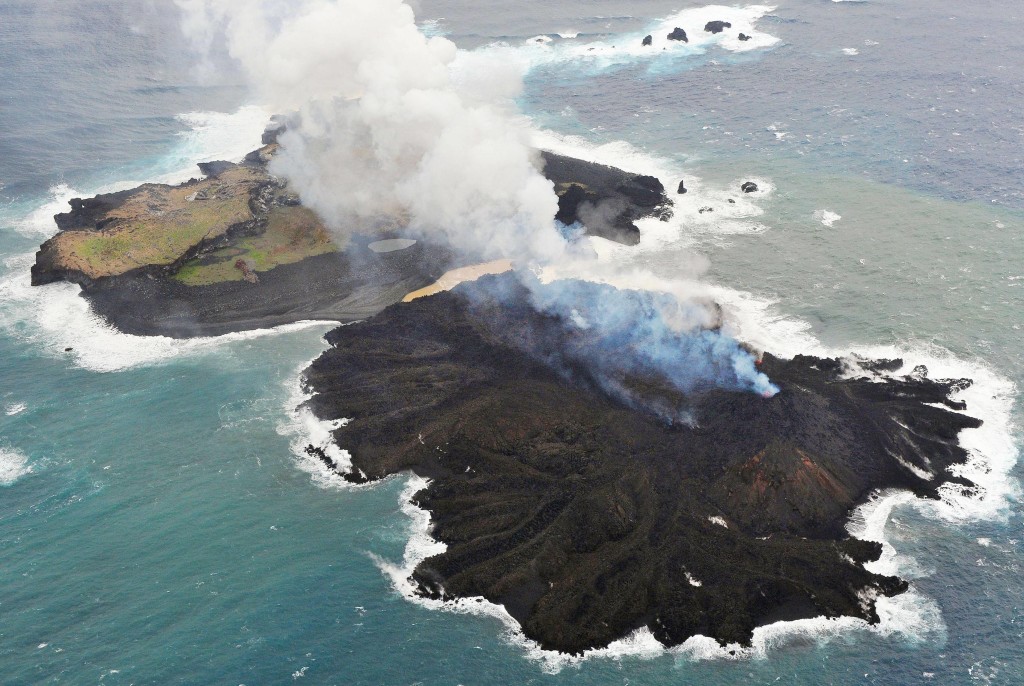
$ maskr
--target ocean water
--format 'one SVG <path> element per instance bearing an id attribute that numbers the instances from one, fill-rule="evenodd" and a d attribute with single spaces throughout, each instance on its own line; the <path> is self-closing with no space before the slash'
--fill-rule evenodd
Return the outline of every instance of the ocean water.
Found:
<path id="1" fill-rule="evenodd" d="M 1024 684 L 1024 558 L 1017 453 L 1022 436 L 1019 390 L 1024 384 L 1024 197 L 1020 189 L 1024 136 L 1019 113 L 1024 16 L 1010 3 L 803 0 L 715 9 L 689 2 L 599 0 L 578 6 L 518 0 L 483 11 L 468 2 L 422 0 L 417 9 L 425 31 L 446 35 L 468 50 L 500 51 L 528 70 L 521 106 L 534 122 L 540 144 L 688 184 L 672 223 L 648 223 L 640 249 L 601 248 L 603 262 L 644 267 L 650 286 L 687 272 L 704 257 L 711 266 L 699 285 L 727 306 L 741 335 L 777 352 L 901 354 L 941 375 L 970 375 L 979 381 L 965 399 L 987 424 L 963 439 L 977 456 L 968 473 L 985 489 L 981 497 L 929 505 L 886 493 L 854 516 L 851 531 L 888 542 L 880 567 L 912 579 L 912 592 L 883 607 L 883 625 L 813 621 L 759 631 L 754 648 L 731 657 L 698 640 L 666 653 L 641 635 L 580 661 L 543 653 L 519 638 L 499 615 L 415 604 L 401 595 L 402 570 L 429 550 L 422 514 L 405 505 L 411 484 L 402 477 L 368 488 L 344 488 L 296 455 L 295 446 L 321 428 L 295 413 L 298 372 L 323 349 L 323 323 L 188 342 L 122 336 L 92 317 L 72 286 L 29 287 L 32 253 L 55 229 L 50 218 L 71 197 L 153 180 L 188 179 L 197 161 L 240 156 L 254 146 L 265 117 L 229 69 L 196 70 L 169 2 L 0 0 L 0 386 L 0 682 L 8 684 L 322 684 L 842 684 Z M 726 17 L 750 27 L 751 45 L 707 41 L 646 53 L 636 47 L 644 34 L 683 24 L 692 38 L 706 20 Z M 762 189 L 749 196 L 738 190 L 750 178 Z"/>

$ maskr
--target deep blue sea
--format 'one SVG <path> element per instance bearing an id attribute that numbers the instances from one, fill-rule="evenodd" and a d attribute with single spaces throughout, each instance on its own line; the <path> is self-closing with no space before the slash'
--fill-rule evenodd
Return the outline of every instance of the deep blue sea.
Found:
<path id="1" fill-rule="evenodd" d="M 515 0 L 485 7 L 462 0 L 421 0 L 416 7 L 423 31 L 447 36 L 464 49 L 499 51 L 528 70 L 520 103 L 545 145 L 688 184 L 672 224 L 650 226 L 639 249 L 610 256 L 668 279 L 707 259 L 703 285 L 726 305 L 742 335 L 777 352 L 892 354 L 927 363 L 934 374 L 972 375 L 978 382 L 966 400 L 987 426 L 963 439 L 976 456 L 969 475 L 985 487 L 984 498 L 925 505 L 891 493 L 859 512 L 850 529 L 889 543 L 882 564 L 912 580 L 912 592 L 885 607 L 880 627 L 822 621 L 760 631 L 753 649 L 729 658 L 701 643 L 665 653 L 639 638 L 576 662 L 538 653 L 494 616 L 440 611 L 408 601 L 393 584 L 394 571 L 416 555 L 422 521 L 406 504 L 408 480 L 397 477 L 370 488 L 346 489 L 325 478 L 294 449 L 314 427 L 297 414 L 299 371 L 324 348 L 322 324 L 185 342 L 124 336 L 93 317 L 73 286 L 29 287 L 28 270 L 38 245 L 57 230 L 50 218 L 72 198 L 151 180 L 186 180 L 198 161 L 238 157 L 255 146 L 267 116 L 231 68 L 197 70 L 171 1 L 0 0 L 0 684 L 705 684 L 1024 684 L 1024 534 L 1017 453 L 1024 434 L 1019 389 L 1024 388 L 1024 7 L 1010 1 L 781 0 L 775 5 L 710 9 L 689 1 L 597 0 L 573 4 Z M 642 53 L 639 39 L 669 24 L 727 17 L 756 31 L 752 45 L 696 41 L 684 50 Z M 762 189 L 748 197 L 737 189 L 750 178 Z"/>

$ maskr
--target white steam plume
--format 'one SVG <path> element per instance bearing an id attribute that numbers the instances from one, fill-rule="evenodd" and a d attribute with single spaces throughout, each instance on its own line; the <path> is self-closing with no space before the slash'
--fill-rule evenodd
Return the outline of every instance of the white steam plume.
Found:
<path id="1" fill-rule="evenodd" d="M 176 0 L 183 11 L 183 27 L 195 44 L 209 54 L 224 49 L 239 63 L 265 104 L 279 112 L 296 112 L 269 170 L 288 180 L 308 205 L 342 236 L 383 219 L 408 223 L 408 230 L 479 259 L 505 258 L 537 266 L 577 263 L 584 274 L 595 265 L 581 242 L 572 247 L 555 225 L 558 202 L 552 183 L 541 174 L 527 125 L 511 104 L 520 91 L 522 70 L 492 54 L 463 55 L 456 65 L 457 48 L 443 37 L 428 38 L 418 30 L 412 8 L 401 0 Z M 520 274 L 538 309 L 590 329 L 595 352 L 621 344 L 635 353 L 628 364 L 647 373 L 654 369 L 684 394 L 707 383 L 770 394 L 777 389 L 754 367 L 754 357 L 724 332 L 705 330 L 713 311 L 696 302 L 667 304 L 656 297 L 612 289 L 581 288 L 568 284 L 541 286 L 538 280 Z M 585 357 L 609 392 L 629 395 L 614 382 L 621 369 L 606 369 L 597 352 Z M 620 208 L 601 204 L 582 208 L 592 227 L 609 223 Z"/>
<path id="2" fill-rule="evenodd" d="M 332 228 L 344 234 L 379 219 L 398 218 L 409 222 L 410 229 L 482 258 L 506 257 L 528 261 L 556 259 L 568 246 L 553 222 L 558 202 L 551 183 L 540 174 L 525 124 L 509 104 L 521 88 L 521 72 L 504 64 L 475 60 L 456 73 L 452 68 L 458 50 L 448 39 L 424 36 L 417 28 L 412 8 L 400 0 L 176 0 L 183 11 L 183 28 L 197 46 L 208 51 L 222 35 L 228 52 L 240 64 L 265 104 L 279 112 L 299 112 L 298 123 L 280 138 L 281 149 L 272 162 L 271 172 L 289 179 L 306 205 L 317 211 Z"/>

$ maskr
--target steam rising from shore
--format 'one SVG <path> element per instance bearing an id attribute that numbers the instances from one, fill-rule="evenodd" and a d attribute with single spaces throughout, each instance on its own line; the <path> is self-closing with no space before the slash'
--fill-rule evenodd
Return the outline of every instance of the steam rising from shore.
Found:
<path id="1" fill-rule="evenodd" d="M 445 38 L 424 36 L 417 27 L 412 8 L 400 0 L 176 0 L 183 11 L 183 28 L 197 47 L 209 54 L 222 35 L 228 54 L 239 62 L 261 99 L 276 112 L 296 112 L 271 163 L 270 173 L 287 178 L 303 199 L 343 240 L 357 227 L 398 223 L 405 232 L 456 248 L 473 260 L 510 259 L 521 265 L 582 264 L 581 274 L 592 254 L 585 244 L 568 241 L 554 220 L 559 202 L 552 183 L 543 176 L 527 124 L 511 102 L 523 87 L 520 68 L 492 53 L 473 53 L 456 62 L 457 47 Z M 596 341 L 615 341 L 627 330 L 637 366 L 658 371 L 684 393 L 708 384 L 752 390 L 768 395 L 777 391 L 754 366 L 754 357 L 721 331 L 705 329 L 707 319 L 718 317 L 701 303 L 677 304 L 670 322 L 664 319 L 667 308 L 639 307 L 634 295 L 608 289 L 598 307 L 579 301 L 585 291 L 523 278 L 539 311 L 561 314 L 569 327 L 582 321 L 579 311 L 590 311 L 586 327 Z M 632 393 L 608 377 L 605 389 L 631 402 Z"/>
<path id="2" fill-rule="evenodd" d="M 536 310 L 565 322 L 571 338 L 585 341 L 569 351 L 570 356 L 583 363 L 591 376 L 610 394 L 632 405 L 645 407 L 671 422 L 693 422 L 686 409 L 668 397 L 656 398 L 660 394 L 652 387 L 643 388 L 645 380 L 656 379 L 684 395 L 713 387 L 754 392 L 766 397 L 774 396 L 779 390 L 756 366 L 756 360 L 736 339 L 721 332 L 720 311 L 714 303 L 692 299 L 679 299 L 667 293 L 617 288 L 613 286 L 575 280 L 552 281 L 546 286 L 528 284 Z"/>
<path id="3" fill-rule="evenodd" d="M 281 138 L 281 150 L 272 163 L 271 172 L 288 178 L 303 198 L 336 232 L 394 217 L 409 223 L 411 231 L 444 241 L 480 258 L 555 259 L 568 248 L 552 221 L 558 202 L 551 183 L 540 173 L 525 123 L 514 111 L 510 101 L 521 89 L 521 74 L 492 60 L 475 61 L 456 75 L 451 68 L 458 50 L 448 39 L 424 36 L 416 25 L 413 10 L 401 0 L 303 0 L 287 3 L 270 0 L 177 0 L 184 12 L 184 30 L 200 48 L 208 48 L 222 31 L 230 55 L 240 63 L 263 101 L 276 111 L 298 112 L 297 122 Z"/>

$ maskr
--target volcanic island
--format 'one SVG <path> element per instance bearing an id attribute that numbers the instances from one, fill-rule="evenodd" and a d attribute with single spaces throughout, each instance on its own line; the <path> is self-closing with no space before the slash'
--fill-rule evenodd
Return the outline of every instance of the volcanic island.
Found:
<path id="1" fill-rule="evenodd" d="M 556 286 L 513 272 L 485 275 L 449 289 L 429 287 L 467 262 L 452 248 L 405 236 L 400 218 L 361 228 L 342 244 L 286 183 L 267 172 L 277 146 L 278 127 L 241 163 L 213 162 L 200 165 L 203 176 L 178 186 L 147 184 L 132 190 L 71 201 L 71 211 L 55 218 L 60 231 L 42 245 L 32 270 L 32 283 L 77 282 L 94 311 L 124 333 L 178 337 L 207 336 L 315 319 L 344 323 L 325 335 L 330 347 L 304 372 L 308 408 L 321 420 L 336 422 L 332 440 L 350 456 L 337 463 L 322 446 L 309 445 L 306 452 L 349 481 L 365 483 L 408 471 L 430 480 L 413 501 L 431 514 L 432 534 L 447 550 L 420 562 L 411 577 L 420 595 L 439 599 L 481 598 L 503 606 L 541 648 L 576 654 L 603 646 L 645 627 L 667 647 L 701 634 L 727 644 L 749 644 L 754 628 L 781 620 L 849 616 L 877 623 L 876 598 L 904 593 L 908 582 L 864 569 L 881 555 L 881 544 L 852 538 L 846 528 L 851 511 L 879 489 L 902 488 L 926 498 L 939 498 L 940 487 L 973 488 L 949 469 L 968 460 L 958 434 L 981 425 L 955 397 L 971 380 L 929 378 L 927 368 L 905 369 L 902 360 L 828 359 L 799 355 L 790 360 L 741 348 L 779 390 L 768 395 L 706 383 L 681 391 L 660 369 L 631 362 L 632 348 L 595 340 L 584 322 L 594 304 L 619 299 L 646 312 L 656 308 L 658 295 L 581 281 L 571 283 L 580 305 L 570 313 L 535 308 L 536 295 Z M 638 243 L 641 217 L 669 217 L 673 206 L 657 179 L 545 152 L 537 159 L 559 195 L 559 221 L 575 225 L 585 204 L 613 201 L 618 214 L 584 232 L 628 245 Z M 722 337 L 718 325 L 685 336 Z"/>

